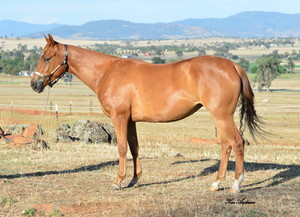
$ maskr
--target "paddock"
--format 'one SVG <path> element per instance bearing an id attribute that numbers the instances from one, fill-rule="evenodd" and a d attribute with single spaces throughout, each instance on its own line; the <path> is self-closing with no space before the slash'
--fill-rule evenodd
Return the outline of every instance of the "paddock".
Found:
<path id="1" fill-rule="evenodd" d="M 110 184 L 118 169 L 117 147 L 107 144 L 96 145 L 83 143 L 63 144 L 54 142 L 54 131 L 61 123 L 73 123 L 77 120 L 86 119 L 107 123 L 111 121 L 100 113 L 100 105 L 91 91 L 84 84 L 77 84 L 76 89 L 59 82 L 51 91 L 50 100 L 55 104 L 68 107 L 70 100 L 74 106 L 89 107 L 91 99 L 94 108 L 99 106 L 99 111 L 95 108 L 91 112 L 88 108 L 81 112 L 74 112 L 70 115 L 67 107 L 58 116 L 46 114 L 44 139 L 49 143 L 50 150 L 36 151 L 26 147 L 19 149 L 11 149 L 1 142 L 0 187 L 0 216 L 21 216 L 23 211 L 36 210 L 38 216 L 63 214 L 67 216 L 82 215 L 97 216 L 102 215 L 121 216 L 125 214 L 132 216 L 190 216 L 213 215 L 220 216 L 225 213 L 229 215 L 269 215 L 292 216 L 299 211 L 298 197 L 300 178 L 300 149 L 299 120 L 296 112 L 274 111 L 269 110 L 265 112 L 263 107 L 299 106 L 299 92 L 255 92 L 258 114 L 265 119 L 267 129 L 277 136 L 267 141 L 262 141 L 260 145 L 251 144 L 245 147 L 245 180 L 242 185 L 242 193 L 236 196 L 228 194 L 234 175 L 234 155 L 230 156 L 227 178 L 224 182 L 220 191 L 212 194 L 208 189 L 217 172 L 220 153 L 220 147 L 217 143 L 203 144 L 189 142 L 191 137 L 213 140 L 215 133 L 214 124 L 206 111 L 200 111 L 184 120 L 165 124 L 137 123 L 140 142 L 141 156 L 144 172 L 138 188 L 126 188 L 116 192 L 110 190 Z M 21 83 L 8 83 L 0 85 L 0 104 L 10 104 L 13 99 L 13 108 L 1 106 L 0 115 L 0 126 L 6 126 L 16 123 L 40 123 L 43 107 L 18 107 L 18 105 L 33 105 L 32 91 L 25 78 L 14 77 L 13 80 Z M 132 160 L 129 154 L 128 177 L 124 181 L 124 185 L 129 183 L 132 172 Z M 47 92 L 35 96 L 40 106 L 44 105 Z M 279 78 L 276 82 L 284 84 L 290 82 Z M 267 104 L 263 106 L 263 99 L 270 99 Z M 246 133 L 245 138 L 251 142 L 250 136 Z"/>

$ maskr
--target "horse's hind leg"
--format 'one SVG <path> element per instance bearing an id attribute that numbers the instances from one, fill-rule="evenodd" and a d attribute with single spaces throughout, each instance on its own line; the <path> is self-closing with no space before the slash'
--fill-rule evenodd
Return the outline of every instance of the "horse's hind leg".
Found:
<path id="1" fill-rule="evenodd" d="M 129 187 L 135 186 L 138 185 L 138 180 L 142 174 L 142 171 L 139 157 L 138 153 L 139 147 L 136 129 L 136 123 L 131 121 L 129 121 L 128 126 L 128 134 L 127 136 L 128 142 L 133 159 L 134 169 L 134 174 L 132 179 L 128 186 Z"/>
<path id="2" fill-rule="evenodd" d="M 226 143 L 222 143 L 220 137 L 219 140 L 221 143 L 221 157 L 218 174 L 216 179 L 212 184 L 210 188 L 211 191 L 217 191 L 219 190 L 221 181 L 225 179 L 226 175 L 226 172 L 230 155 L 231 150 L 232 148 L 230 144 Z"/>
<path id="3" fill-rule="evenodd" d="M 235 180 L 230 190 L 231 193 L 236 193 L 240 192 L 240 184 L 243 182 L 244 178 L 244 141 L 242 137 L 236 127 L 235 126 L 236 134 L 235 141 L 233 144 L 233 148 L 235 155 Z"/>
<path id="4" fill-rule="evenodd" d="M 243 180 L 244 166 L 244 149 L 243 140 L 235 125 L 234 121 L 232 116 L 224 118 L 217 119 L 217 127 L 219 135 L 219 140 L 221 144 L 222 154 L 219 169 L 216 180 L 213 183 L 210 188 L 211 191 L 215 191 L 219 190 L 220 186 L 220 182 L 225 179 L 226 172 L 230 155 L 231 149 L 233 149 L 235 153 L 236 160 L 235 175 L 235 180 L 230 192 L 239 192 L 240 190 L 239 186 Z"/>

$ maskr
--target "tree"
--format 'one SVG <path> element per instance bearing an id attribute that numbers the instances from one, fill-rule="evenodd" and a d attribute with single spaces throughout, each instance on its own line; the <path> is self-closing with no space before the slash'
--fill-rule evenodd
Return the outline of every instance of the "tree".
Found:
<path id="1" fill-rule="evenodd" d="M 183 52 L 180 50 L 176 51 L 175 52 L 179 59 L 180 58 L 183 56 Z"/>
<path id="2" fill-rule="evenodd" d="M 244 58 L 241 58 L 238 63 L 246 72 L 249 72 L 250 66 L 250 62 Z"/>
<path id="3" fill-rule="evenodd" d="M 251 62 L 249 68 L 249 72 L 255 74 L 258 72 L 258 67 L 256 62 Z"/>
<path id="4" fill-rule="evenodd" d="M 164 64 L 166 60 L 164 59 L 159 58 L 161 57 L 153 57 L 152 59 L 152 63 L 155 64 Z"/>
<path id="5" fill-rule="evenodd" d="M 279 74 L 281 69 L 280 70 L 280 66 L 281 60 L 274 56 L 267 56 L 269 57 L 265 57 L 259 58 L 256 60 L 257 68 L 256 76 L 254 78 L 254 82 L 258 83 L 258 89 L 261 90 L 265 87 L 269 90 L 271 83 Z"/>
<path id="6" fill-rule="evenodd" d="M 277 58 L 280 58 L 280 54 L 279 54 L 278 50 L 274 50 L 273 52 L 272 50 L 272 53 L 265 56 L 273 56 Z"/>
<path id="7" fill-rule="evenodd" d="M 294 73 L 295 64 L 294 63 L 291 57 L 290 59 L 289 57 L 287 65 L 286 66 L 286 67 L 288 71 L 288 73 Z"/>
<path id="8" fill-rule="evenodd" d="M 198 52 L 198 56 L 205 55 L 206 55 L 206 50 L 204 49 L 199 49 Z"/>
<path id="9" fill-rule="evenodd" d="M 162 50 L 158 50 L 154 53 L 159 56 L 162 55 L 163 55 L 163 51 Z"/>
<path id="10" fill-rule="evenodd" d="M 35 65 L 36 65 L 40 57 L 39 53 L 36 49 L 27 50 L 27 48 L 25 47 L 27 46 L 22 46 L 20 43 L 19 47 L 19 51 L 15 49 L 11 51 L 0 51 L 0 73 L 11 74 L 18 74 L 20 71 L 25 70 L 33 70 Z M 26 52 L 22 50 L 26 50 Z"/>
<path id="11" fill-rule="evenodd" d="M 240 58 L 236 55 L 232 55 L 232 60 L 236 60 Z"/>

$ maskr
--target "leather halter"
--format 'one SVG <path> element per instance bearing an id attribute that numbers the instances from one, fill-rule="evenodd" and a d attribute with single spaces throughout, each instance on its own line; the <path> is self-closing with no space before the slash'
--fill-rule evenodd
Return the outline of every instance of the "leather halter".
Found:
<path id="1" fill-rule="evenodd" d="M 51 87 L 53 87 L 55 83 L 57 83 L 60 78 L 64 76 L 64 75 L 67 71 L 69 67 L 67 62 L 68 56 L 67 45 L 64 45 L 64 59 L 50 74 L 46 75 L 43 74 L 39 72 L 35 71 L 34 74 L 35 74 L 43 78 L 43 79 L 48 81 L 48 85 Z M 56 78 L 56 79 L 51 82 L 51 78 L 54 74 L 61 66 L 65 66 L 66 67 L 66 71 L 64 72 Z"/>

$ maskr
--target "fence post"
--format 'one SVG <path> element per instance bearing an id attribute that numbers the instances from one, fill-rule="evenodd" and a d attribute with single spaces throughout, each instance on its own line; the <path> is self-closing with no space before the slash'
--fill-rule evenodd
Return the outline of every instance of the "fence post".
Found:
<path id="1" fill-rule="evenodd" d="M 72 103 L 71 100 L 69 104 L 70 108 L 69 106 L 69 113 L 71 117 L 72 107 Z"/>
<path id="2" fill-rule="evenodd" d="M 56 118 L 58 118 L 58 105 L 56 104 L 55 106 Z"/>
<path id="3" fill-rule="evenodd" d="M 52 115 L 52 108 L 53 104 L 51 100 L 50 102 L 50 115 Z"/>
<path id="4" fill-rule="evenodd" d="M 11 102 L 11 114 L 12 116 L 13 108 L 13 102 Z"/>
<path id="5" fill-rule="evenodd" d="M 90 113 L 94 112 L 93 111 L 93 102 L 94 101 L 90 100 Z"/>

